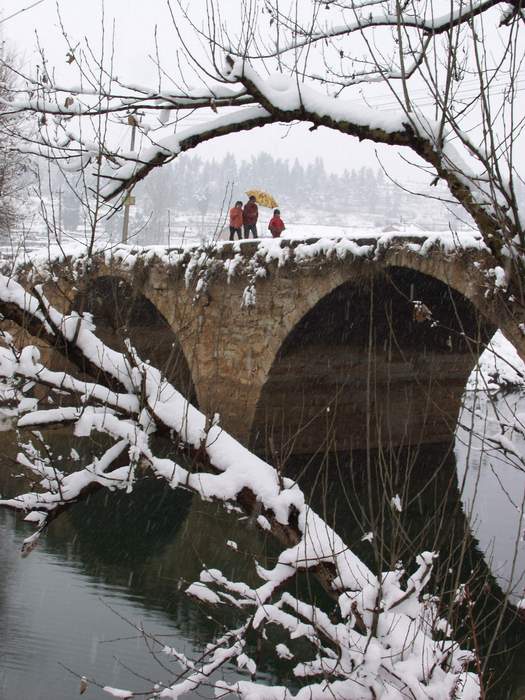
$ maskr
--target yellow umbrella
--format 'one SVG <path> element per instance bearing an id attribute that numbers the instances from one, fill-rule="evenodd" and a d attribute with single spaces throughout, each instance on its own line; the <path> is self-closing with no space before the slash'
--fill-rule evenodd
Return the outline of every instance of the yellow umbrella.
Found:
<path id="1" fill-rule="evenodd" d="M 254 196 L 258 205 L 268 208 L 272 209 L 278 207 L 278 205 L 274 197 L 268 193 L 260 190 L 253 189 L 246 192 L 247 196 Z"/>

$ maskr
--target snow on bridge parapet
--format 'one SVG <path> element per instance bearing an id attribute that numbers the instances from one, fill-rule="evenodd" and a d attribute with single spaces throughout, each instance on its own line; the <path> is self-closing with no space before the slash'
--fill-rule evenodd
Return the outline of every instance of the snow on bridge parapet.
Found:
<path id="1" fill-rule="evenodd" d="M 183 270 L 186 283 L 194 282 L 201 292 L 210 276 L 223 272 L 229 282 L 234 276 L 247 275 L 255 279 L 264 277 L 269 268 L 286 268 L 292 271 L 313 264 L 318 267 L 327 263 L 362 261 L 391 264 L 392 254 L 425 258 L 450 262 L 463 260 L 473 268 L 483 272 L 484 287 L 505 287 L 505 273 L 496 264 L 480 236 L 472 233 L 439 233 L 403 234 L 398 232 L 373 234 L 368 233 L 349 236 L 244 240 L 233 242 L 213 242 L 198 244 L 187 243 L 178 247 L 117 245 L 96 250 L 88 258 L 82 246 L 64 246 L 46 251 L 40 255 L 33 253 L 29 262 L 25 259 L 18 268 L 24 278 L 30 272 L 32 277 L 41 281 L 60 277 L 66 272 L 75 278 L 84 277 L 87 271 L 105 268 L 118 271 L 128 277 L 136 272 L 155 267 L 158 273 L 164 266 L 167 275 Z"/>
<path id="2" fill-rule="evenodd" d="M 234 273 L 252 272 L 257 262 L 262 268 L 268 265 L 295 266 L 312 262 L 337 261 L 359 258 L 371 260 L 380 260 L 382 255 L 390 249 L 403 250 L 423 256 L 435 253 L 456 257 L 474 253 L 490 259 L 490 253 L 480 237 L 472 234 L 447 233 L 427 233 L 404 235 L 399 233 L 357 234 L 353 236 L 267 239 L 247 240 L 232 242 L 217 242 L 171 248 L 160 246 L 137 247 L 133 246 L 117 246 L 105 255 L 106 263 L 117 260 L 130 269 L 137 263 L 147 265 L 153 262 L 164 264 L 169 267 L 183 267 L 187 271 L 187 276 L 207 267 L 217 268 L 221 263 L 230 278 Z"/>

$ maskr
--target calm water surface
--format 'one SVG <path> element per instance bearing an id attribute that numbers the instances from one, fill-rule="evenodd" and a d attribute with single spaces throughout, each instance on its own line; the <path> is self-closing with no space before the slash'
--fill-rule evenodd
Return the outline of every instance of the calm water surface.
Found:
<path id="1" fill-rule="evenodd" d="M 236 578 L 253 582 L 253 557 L 267 564 L 275 552 L 262 535 L 247 522 L 181 492 L 170 492 L 157 482 L 143 482 L 132 496 L 98 494 L 89 503 L 78 505 L 56 521 L 35 551 L 23 560 L 19 554 L 21 543 L 32 529 L 9 512 L 0 511 L 0 700 L 64 700 L 78 696 L 79 680 L 75 673 L 102 683 L 139 691 L 149 689 L 154 681 L 170 681 L 171 662 L 161 659 L 167 670 L 161 667 L 134 626 L 143 627 L 164 642 L 190 655 L 197 654 L 222 624 L 232 623 L 230 610 L 221 611 L 218 621 L 183 593 L 187 584 L 197 579 L 204 562 Z M 392 471 L 402 490 L 410 476 L 402 516 L 406 519 L 403 538 L 387 535 L 393 561 L 410 558 L 423 548 L 453 549 L 468 528 L 467 551 L 461 566 L 470 571 L 476 568 L 488 582 L 487 616 L 509 589 L 519 594 L 525 562 L 524 542 L 515 536 L 521 515 L 516 507 L 509 507 L 509 495 L 523 493 L 525 481 L 523 474 L 511 469 L 498 473 L 492 461 L 467 459 L 465 450 L 456 447 L 457 464 L 450 446 L 436 446 L 390 458 Z M 362 454 L 334 458 L 320 469 L 318 461 L 292 460 L 288 472 L 300 476 L 303 487 L 326 518 L 335 525 L 368 564 L 374 565 L 369 543 L 360 541 L 369 524 L 362 508 L 364 503 L 384 514 L 384 483 L 373 494 L 368 487 L 372 467 Z M 525 698 L 523 626 L 519 627 L 514 616 L 507 616 L 499 636 L 503 651 L 494 661 L 495 674 L 503 680 L 491 696 L 497 700 Z M 0 491 L 4 496 L 20 489 L 10 477 L 14 452 L 11 433 L 1 434 L 4 457 L 0 470 Z M 286 682 L 291 666 L 272 667 L 261 664 L 266 677 Z M 448 528 L 435 529 L 429 515 L 439 509 Z M 109 697 L 92 684 L 85 698 Z M 451 561 L 444 557 L 440 581 L 446 578 Z M 227 539 L 238 543 L 237 553 L 225 546 Z M 484 560 L 481 550 L 490 552 Z"/>
<path id="2" fill-rule="evenodd" d="M 162 669 L 133 625 L 142 628 L 186 654 L 196 656 L 218 627 L 208 618 L 208 612 L 184 595 L 184 588 L 198 577 L 204 561 L 253 580 L 251 559 L 242 554 L 255 544 L 254 554 L 264 560 L 264 544 L 256 531 L 211 505 L 193 502 L 189 494 L 168 492 L 154 482 L 145 484 L 132 497 L 97 495 L 89 505 L 80 505 L 56 521 L 37 549 L 24 559 L 19 554 L 23 539 L 31 531 L 10 512 L 0 511 L 0 699 L 5 700 L 63 700 L 78 696 L 79 680 L 71 671 L 101 683 L 136 690 L 151 688 L 151 681 L 169 681 L 171 666 L 177 674 L 179 668 L 163 657 L 162 662 L 169 670 Z M 91 685 L 87 698 L 108 698 L 101 690 Z M 237 554 L 224 546 L 227 539 L 233 539 L 240 545 Z M 229 611 L 224 611 L 223 623 L 228 623 Z"/>

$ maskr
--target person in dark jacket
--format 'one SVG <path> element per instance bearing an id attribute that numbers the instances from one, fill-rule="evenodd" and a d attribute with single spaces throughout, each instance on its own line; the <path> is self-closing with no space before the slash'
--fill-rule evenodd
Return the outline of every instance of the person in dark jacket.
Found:
<path id="1" fill-rule="evenodd" d="M 272 217 L 269 223 L 268 228 L 274 238 L 280 237 L 281 234 L 286 228 L 284 223 L 280 216 L 280 209 L 275 209 Z"/>
<path id="2" fill-rule="evenodd" d="M 241 231 L 243 223 L 243 210 L 241 201 L 237 201 L 234 207 L 231 208 L 229 214 L 229 226 L 230 236 L 229 240 L 232 241 L 235 239 L 235 234 L 237 234 L 238 239 L 241 240 L 242 236 Z"/>
<path id="3" fill-rule="evenodd" d="M 246 239 L 250 237 L 250 231 L 254 238 L 257 238 L 257 231 L 258 209 L 255 196 L 251 195 L 248 202 L 245 205 L 243 211 L 244 237 Z"/>

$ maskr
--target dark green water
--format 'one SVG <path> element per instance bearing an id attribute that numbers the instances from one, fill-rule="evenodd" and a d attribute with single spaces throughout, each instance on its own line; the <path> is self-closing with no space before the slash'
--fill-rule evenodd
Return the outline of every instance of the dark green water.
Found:
<path id="1" fill-rule="evenodd" d="M 0 511 L 0 700 L 64 700 L 78 696 L 79 680 L 68 669 L 98 682 L 139 691 L 149 689 L 154 681 L 167 682 L 179 671 L 163 658 L 163 669 L 132 625 L 140 626 L 191 656 L 198 653 L 222 625 L 233 622 L 231 611 L 225 609 L 210 619 L 210 612 L 189 599 L 183 592 L 187 584 L 197 579 L 204 564 L 223 570 L 230 578 L 254 582 L 253 558 L 270 565 L 276 549 L 249 522 L 209 504 L 203 504 L 183 492 L 171 492 L 157 482 L 144 481 L 131 496 L 99 494 L 69 511 L 56 521 L 35 551 L 26 560 L 19 556 L 21 541 L 32 529 L 9 512 Z M 520 700 L 525 696 L 524 627 L 509 608 L 502 613 L 505 582 L 490 572 L 461 501 L 455 458 L 449 444 L 417 449 L 352 455 L 330 455 L 321 460 L 291 459 L 287 473 L 299 478 L 314 506 L 372 568 L 391 566 L 401 559 L 408 564 L 419 550 L 432 549 L 441 552 L 433 587 L 446 599 L 460 581 L 471 580 L 478 618 L 477 634 L 483 649 L 492 648 L 486 671 L 495 683 L 489 698 Z M 0 474 L 0 492 L 5 496 L 21 487 L 9 477 L 14 451 L 10 433 L 1 434 L 5 452 Z M 286 683 L 292 666 L 284 662 L 272 667 L 261 658 L 262 675 Z M 400 494 L 404 506 L 400 513 L 391 507 L 391 495 Z M 383 534 L 372 544 L 361 539 L 368 530 Z M 458 636 L 469 637 L 471 630 L 457 620 Z M 91 685 L 86 698 L 108 697 Z M 224 545 L 230 539 L 238 543 L 237 553 Z M 212 696 L 212 690 L 203 689 L 193 697 Z M 497 553 L 501 560 L 511 557 L 511 550 Z M 493 641 L 495 625 L 500 630 Z"/>
<path id="2" fill-rule="evenodd" d="M 22 539 L 32 530 L 10 512 L 0 510 L 0 699 L 5 700 L 60 700 L 77 696 L 80 682 L 68 669 L 104 684 L 141 691 L 152 687 L 151 680 L 167 681 L 178 673 L 178 667 L 162 658 L 168 672 L 157 663 L 133 625 L 140 626 L 190 656 L 196 656 L 220 625 L 229 622 L 230 611 L 224 611 L 218 625 L 209 618 L 209 612 L 184 595 L 184 588 L 199 577 L 203 562 L 249 580 L 254 580 L 252 553 L 264 562 L 266 544 L 254 528 L 212 505 L 193 501 L 188 493 L 168 491 L 159 482 L 143 482 L 131 496 L 98 494 L 85 504 L 80 504 L 57 520 L 30 557 L 20 558 Z M 109 697 L 91 685 L 87 698 Z M 237 552 L 225 546 L 227 539 L 236 541 L 239 548 Z M 10 468 L 4 463 L 2 494 L 7 495 L 5 472 Z"/>

